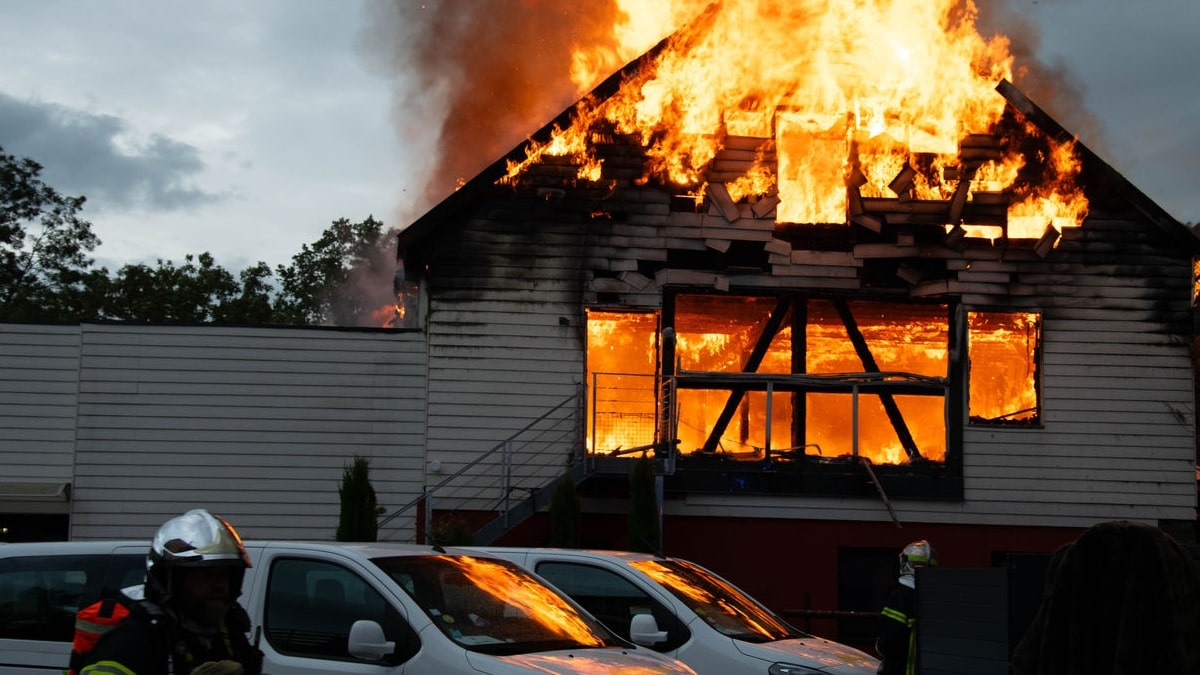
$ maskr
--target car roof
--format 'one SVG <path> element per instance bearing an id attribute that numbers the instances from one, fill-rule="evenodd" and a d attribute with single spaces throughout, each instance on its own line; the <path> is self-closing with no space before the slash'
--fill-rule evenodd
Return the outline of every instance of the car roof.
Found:
<path id="1" fill-rule="evenodd" d="M 606 559 L 630 562 L 648 560 L 670 560 L 670 556 L 658 556 L 648 553 L 601 549 L 577 549 L 541 547 L 493 546 L 471 546 L 469 547 L 459 547 L 465 550 L 479 551 L 499 554 L 510 553 L 552 552 L 572 555 L 576 557 L 598 559 Z"/>
<path id="2" fill-rule="evenodd" d="M 479 555 L 481 551 L 436 547 L 425 545 L 390 542 L 336 542 L 269 540 L 248 540 L 243 543 L 249 549 L 284 548 L 297 548 L 308 550 L 340 551 L 363 556 L 369 558 L 439 554 L 464 555 Z M 123 540 L 85 540 L 41 542 L 0 543 L 0 556 L 43 555 L 103 554 L 122 549 L 132 549 L 138 552 L 148 551 L 150 540 Z"/>
<path id="3" fill-rule="evenodd" d="M 0 556 L 48 555 L 99 554 L 107 553 L 120 549 L 132 548 L 145 553 L 149 548 L 150 542 L 146 540 L 77 540 L 75 541 L 29 542 L 0 543 Z"/>
<path id="4" fill-rule="evenodd" d="M 295 548 L 310 551 L 328 551 L 366 558 L 439 555 L 465 555 L 479 557 L 495 558 L 500 556 L 489 554 L 486 549 L 467 546 L 436 546 L 429 544 L 412 544 L 397 542 L 317 542 L 317 540 L 295 540 L 273 539 L 266 540 L 248 539 L 245 543 L 247 549 L 272 549 Z"/>

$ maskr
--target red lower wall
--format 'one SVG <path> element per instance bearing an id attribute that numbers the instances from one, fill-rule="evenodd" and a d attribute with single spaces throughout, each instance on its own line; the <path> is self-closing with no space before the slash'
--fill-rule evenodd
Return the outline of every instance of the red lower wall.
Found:
<path id="1" fill-rule="evenodd" d="M 895 580 L 894 559 L 906 543 L 923 538 L 933 544 L 942 566 L 987 567 L 1005 559 L 1005 554 L 1049 554 L 1078 537 L 1084 528 L 1065 528 L 907 523 L 901 529 L 889 522 L 828 521 L 666 516 L 663 526 L 664 553 L 700 563 L 728 579 L 795 624 L 818 635 L 863 646 L 861 619 L 854 639 L 839 635 L 841 623 L 833 618 L 801 618 L 804 610 L 865 610 L 869 608 L 839 606 L 839 591 L 856 585 L 858 597 L 884 597 Z M 585 515 L 580 527 L 581 546 L 590 548 L 627 549 L 625 515 Z M 503 545 L 546 545 L 549 540 L 549 521 L 542 513 L 495 543 Z M 839 579 L 839 563 L 857 552 L 876 561 L 871 579 Z"/>

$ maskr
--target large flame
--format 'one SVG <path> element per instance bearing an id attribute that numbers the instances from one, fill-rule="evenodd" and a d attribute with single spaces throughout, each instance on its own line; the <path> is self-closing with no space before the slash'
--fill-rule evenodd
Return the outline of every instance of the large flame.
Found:
<path id="1" fill-rule="evenodd" d="M 735 416 L 719 437 L 717 451 L 730 458 L 757 460 L 773 457 L 837 458 L 859 454 L 877 464 L 903 464 L 910 459 L 877 394 L 859 395 L 856 426 L 854 395 L 813 390 L 800 402 L 787 393 L 748 392 L 739 399 Z M 649 447 L 659 427 L 655 361 L 659 326 L 654 314 L 594 311 L 588 317 L 589 451 L 603 453 Z M 1036 357 L 1040 338 L 1040 317 L 1032 312 L 969 313 L 970 396 L 969 413 L 973 419 L 1028 425 L 1038 416 Z M 682 295 L 676 301 L 676 358 L 681 370 L 702 373 L 740 373 L 762 332 L 774 298 Z M 934 378 L 949 376 L 949 325 L 945 306 L 910 306 L 858 301 L 851 304 L 862 336 L 879 370 Z M 846 327 L 829 301 L 813 299 L 807 302 L 803 372 L 816 376 L 862 373 L 866 367 L 849 338 Z M 685 389 L 678 391 L 678 407 L 673 424 L 663 430 L 685 455 L 695 453 L 705 446 L 716 420 L 731 398 L 729 390 Z M 943 396 L 898 395 L 894 398 L 920 456 L 926 460 L 943 461 L 946 456 L 946 401 Z M 793 373 L 793 334 L 787 320 L 753 372 L 781 374 Z M 802 421 L 805 436 L 793 440 L 794 424 Z M 799 404 L 803 404 L 804 420 L 796 420 Z"/>
<path id="2" fill-rule="evenodd" d="M 847 221 L 847 185 L 852 176 L 864 178 L 850 186 L 864 196 L 950 199 L 959 180 L 972 180 L 972 192 L 1009 190 L 1024 159 L 1014 152 L 1000 161 L 1010 169 L 989 170 L 974 178 L 980 163 L 959 153 L 961 140 L 975 134 L 993 134 L 1004 113 L 1005 101 L 994 89 L 1001 80 L 1012 80 L 1014 61 L 1006 36 L 983 37 L 976 28 L 977 8 L 972 0 L 730 0 L 709 4 L 701 0 L 678 0 L 650 3 L 624 0 L 613 31 L 619 46 L 575 49 L 573 75 L 581 88 L 683 22 L 661 51 L 604 100 L 581 100 L 570 127 L 556 129 L 548 142 L 530 144 L 526 160 L 509 164 L 508 181 L 548 154 L 575 157 L 582 180 L 600 179 L 603 162 L 594 155 L 594 139 L 611 132 L 636 138 L 646 149 L 645 179 L 702 191 L 706 170 L 730 135 L 758 137 L 775 144 L 778 157 L 771 186 L 759 161 L 730 191 L 734 198 L 778 190 L 777 222 L 840 223 Z M 1022 221 L 1008 236 L 1039 236 L 1046 225 L 1078 225 L 1087 211 L 1072 182 L 1077 171 L 1071 145 L 1052 145 L 1043 169 L 1049 177 L 1037 190 L 1018 195 L 1012 216 Z M 911 166 L 918 169 L 898 195 L 895 179 Z"/>

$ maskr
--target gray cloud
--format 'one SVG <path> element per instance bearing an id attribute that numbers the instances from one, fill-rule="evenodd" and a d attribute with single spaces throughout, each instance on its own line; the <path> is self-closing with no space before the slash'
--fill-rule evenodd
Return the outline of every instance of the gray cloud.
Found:
<path id="1" fill-rule="evenodd" d="M 0 91 L 0 145 L 9 154 L 33 159 L 43 166 L 42 179 L 63 194 L 87 197 L 89 206 L 99 211 L 136 207 L 159 211 L 171 211 L 223 201 L 228 196 L 203 191 L 191 185 L 191 181 L 206 167 L 196 147 L 156 134 L 131 149 L 122 146 L 120 137 L 130 129 L 123 119 L 110 115 L 92 113 L 55 104 L 19 100 Z"/>

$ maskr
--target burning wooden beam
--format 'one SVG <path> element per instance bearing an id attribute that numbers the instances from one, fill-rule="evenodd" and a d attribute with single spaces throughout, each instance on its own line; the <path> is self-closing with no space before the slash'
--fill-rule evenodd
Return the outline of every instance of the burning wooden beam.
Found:
<path id="1" fill-rule="evenodd" d="M 790 299 L 782 297 L 777 302 L 743 368 L 743 372 L 752 373 L 757 371 L 771 344 L 781 327 L 791 305 Z M 711 453 L 715 451 L 745 393 L 745 388 L 732 390 L 724 408 L 718 417 L 703 447 L 704 452 Z"/>
<path id="2" fill-rule="evenodd" d="M 998 138 L 989 134 L 970 134 L 959 140 L 958 156 L 960 161 L 965 167 L 969 167 L 973 170 L 988 161 L 1002 161 L 1004 154 L 1004 150 Z"/>
<path id="3" fill-rule="evenodd" d="M 955 191 L 951 200 L 947 220 L 947 224 L 956 225 L 960 223 L 963 209 L 966 203 L 971 183 L 974 178 L 976 167 L 968 165 L 964 165 L 959 172 L 959 179 Z"/>
<path id="4" fill-rule="evenodd" d="M 871 373 L 881 372 L 848 304 L 844 299 L 836 299 L 833 303 L 847 331 L 848 336 L 863 366 L 864 372 Z M 905 420 L 892 394 L 880 392 L 879 398 L 903 448 L 910 460 L 918 460 L 922 458 Z"/>
<path id="5" fill-rule="evenodd" d="M 893 179 L 888 186 L 899 198 L 903 200 L 907 198 L 908 193 L 911 188 L 917 172 L 911 165 L 906 163 L 899 173 Z"/>
<path id="6" fill-rule="evenodd" d="M 1060 231 L 1052 224 L 1048 224 L 1045 230 L 1035 246 L 1035 253 L 1041 258 L 1045 258 L 1056 246 L 1060 238 Z"/>
<path id="7" fill-rule="evenodd" d="M 707 189 L 707 193 L 711 198 L 724 218 L 731 223 L 737 221 L 740 217 L 740 212 L 737 205 L 732 199 L 726 187 L 723 183 L 713 182 L 708 184 Z"/>

